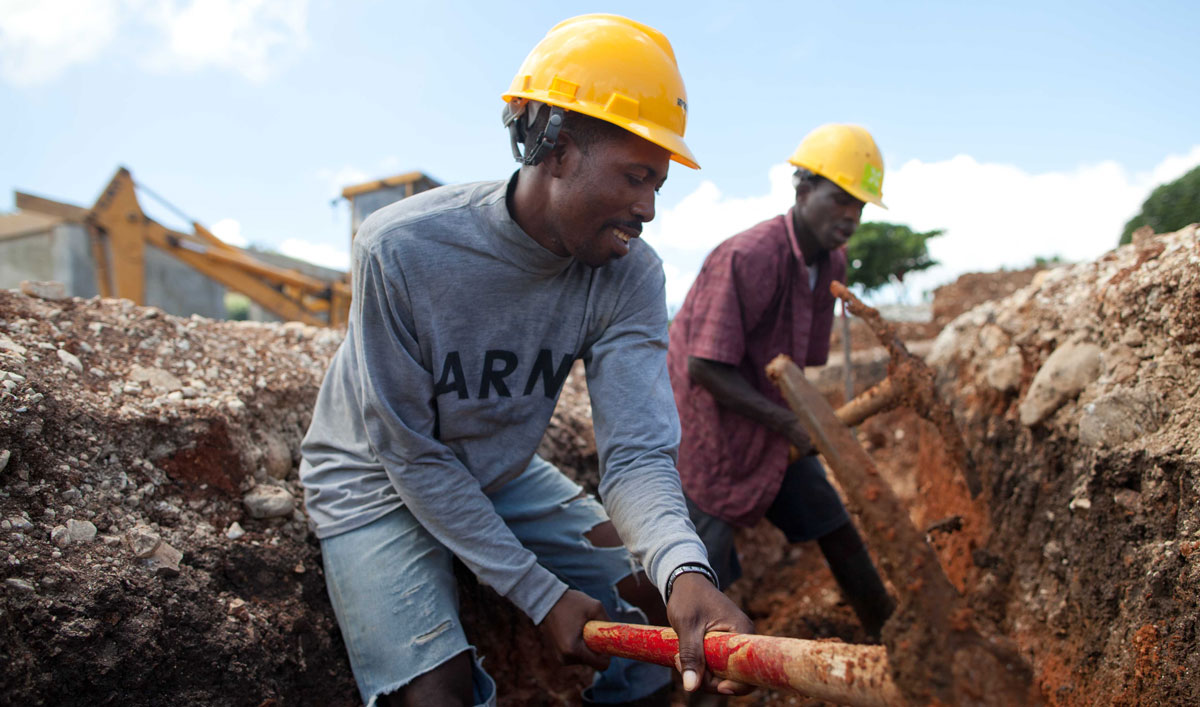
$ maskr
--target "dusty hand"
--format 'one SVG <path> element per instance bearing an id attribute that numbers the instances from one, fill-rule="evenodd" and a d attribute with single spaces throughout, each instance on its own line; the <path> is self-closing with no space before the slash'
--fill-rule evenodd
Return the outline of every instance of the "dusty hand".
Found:
<path id="1" fill-rule="evenodd" d="M 747 616 L 742 612 L 701 573 L 686 573 L 676 577 L 667 607 L 668 618 L 679 637 L 679 653 L 676 666 L 683 676 L 684 688 L 690 692 L 702 687 L 707 691 L 730 695 L 748 694 L 754 687 L 731 680 L 717 678 L 706 670 L 703 643 L 705 634 L 710 631 L 723 631 L 741 633 L 754 633 L 754 626 Z"/>
<path id="2" fill-rule="evenodd" d="M 538 626 L 545 638 L 550 641 L 567 664 L 586 664 L 598 670 L 605 670 L 609 664 L 609 657 L 592 652 L 586 645 L 583 638 L 583 628 L 585 623 L 592 620 L 609 621 L 608 615 L 600 602 L 579 591 L 568 589 Z"/>

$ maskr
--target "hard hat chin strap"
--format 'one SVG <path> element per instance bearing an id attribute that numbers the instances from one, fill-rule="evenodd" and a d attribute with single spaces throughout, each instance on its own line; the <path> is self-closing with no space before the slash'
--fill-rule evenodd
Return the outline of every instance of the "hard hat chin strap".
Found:
<path id="1" fill-rule="evenodd" d="M 557 145 L 558 137 L 565 119 L 565 110 L 556 106 L 550 106 L 534 101 L 517 98 L 507 103 L 502 112 L 502 119 L 510 134 L 510 140 L 514 159 L 524 165 L 538 165 Z M 535 120 L 542 107 L 550 107 L 550 113 L 545 127 L 537 137 L 531 140 L 527 130 Z M 520 144 L 525 144 L 525 154 L 521 152 Z"/>

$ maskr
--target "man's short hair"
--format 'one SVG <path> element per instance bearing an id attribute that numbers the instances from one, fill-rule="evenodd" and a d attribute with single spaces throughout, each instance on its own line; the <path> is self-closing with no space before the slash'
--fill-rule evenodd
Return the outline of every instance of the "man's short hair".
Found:
<path id="1" fill-rule="evenodd" d="M 562 131 L 570 134 L 573 140 L 586 155 L 593 146 L 609 140 L 621 137 L 628 132 L 616 125 L 575 111 L 566 111 Z M 550 106 L 540 105 L 536 115 L 526 131 L 526 143 L 539 137 L 545 128 L 551 112 Z"/>
<path id="2" fill-rule="evenodd" d="M 792 178 L 792 182 L 794 189 L 799 189 L 801 184 L 809 184 L 814 188 L 820 185 L 821 181 L 828 181 L 828 179 L 812 171 L 802 167 L 798 167 L 795 171 Z"/>

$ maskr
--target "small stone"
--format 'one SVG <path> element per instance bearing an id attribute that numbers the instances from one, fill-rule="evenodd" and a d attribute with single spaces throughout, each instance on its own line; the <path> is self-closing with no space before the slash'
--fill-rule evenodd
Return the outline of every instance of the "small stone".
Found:
<path id="1" fill-rule="evenodd" d="M 1070 510 L 1080 509 L 1087 510 L 1091 508 L 1091 501 L 1085 497 L 1073 497 L 1069 503 L 1068 506 Z"/>
<path id="2" fill-rule="evenodd" d="M 78 357 L 64 348 L 58 349 L 59 355 L 59 359 L 62 363 L 65 366 L 77 373 L 83 373 L 83 364 L 81 364 Z"/>
<path id="3" fill-rule="evenodd" d="M 140 524 L 126 532 L 126 541 L 135 556 L 139 558 L 147 558 L 151 556 L 162 542 L 160 536 L 149 526 Z"/>
<path id="4" fill-rule="evenodd" d="M 243 497 L 243 502 L 252 518 L 264 518 L 290 516 L 295 506 L 294 497 L 285 489 L 267 485 L 259 485 Z"/>
<path id="5" fill-rule="evenodd" d="M 9 519 L 11 526 L 14 530 L 22 532 L 32 530 L 33 526 L 29 519 L 19 516 L 14 516 Z"/>
<path id="6" fill-rule="evenodd" d="M 1133 328 L 1128 328 L 1122 335 L 1120 341 L 1124 344 L 1131 347 L 1136 347 L 1142 345 L 1145 340 L 1144 336 L 1139 329 Z"/>
<path id="7" fill-rule="evenodd" d="M 1023 360 L 1019 351 L 1010 351 L 1010 352 L 990 362 L 985 370 L 984 377 L 989 386 L 1001 392 L 1007 392 L 1015 390 L 1019 387 L 1023 368 Z"/>
<path id="8" fill-rule="evenodd" d="M 130 371 L 129 380 L 140 383 L 147 383 L 153 388 L 165 391 L 175 391 L 183 387 L 181 381 L 171 373 L 162 369 L 153 367 L 144 367 L 135 364 Z"/>
<path id="9" fill-rule="evenodd" d="M 232 414 L 236 416 L 240 415 L 245 409 L 245 404 L 240 400 L 236 399 L 228 402 L 227 407 Z"/>
<path id="10" fill-rule="evenodd" d="M 298 562 L 295 567 L 293 571 L 297 574 L 303 574 L 306 572 L 306 568 L 302 562 Z"/>
<path id="11" fill-rule="evenodd" d="M 235 598 L 230 601 L 228 609 L 230 615 L 242 621 L 247 621 L 249 618 L 249 612 L 244 600 L 240 598 Z"/>
<path id="12" fill-rule="evenodd" d="M 58 547 L 64 547 L 70 543 L 71 541 L 70 533 L 65 526 L 60 525 L 54 527 L 50 536 L 51 542 Z"/>
<path id="13" fill-rule="evenodd" d="M 167 543 L 160 541 L 158 545 L 146 560 L 147 564 L 160 576 L 173 576 L 179 574 L 180 570 L 179 564 L 182 558 L 182 553 Z"/>
<path id="14" fill-rule="evenodd" d="M 35 590 L 34 586 L 29 582 L 20 578 L 9 578 L 5 580 L 6 586 L 19 591 L 26 592 L 34 592 Z"/>
<path id="15" fill-rule="evenodd" d="M 67 521 L 67 530 L 72 543 L 90 542 L 94 539 L 97 533 L 97 528 L 92 522 L 72 519 Z"/>
<path id="16" fill-rule="evenodd" d="M 292 470 L 293 463 L 292 452 L 286 441 L 276 435 L 272 434 L 267 436 L 265 445 L 263 463 L 269 476 L 278 479 L 285 479 Z"/>
<path id="17" fill-rule="evenodd" d="M 225 532 L 226 537 L 232 540 L 237 540 L 245 535 L 246 531 L 235 520 Z"/>
<path id="18" fill-rule="evenodd" d="M 20 287 L 21 292 L 29 296 L 52 301 L 58 301 L 67 299 L 67 293 L 64 284 L 60 282 L 48 281 L 31 281 L 28 280 L 20 282 Z"/>
<path id="19" fill-rule="evenodd" d="M 0 350 L 8 351 L 15 355 L 19 358 L 23 358 L 27 352 L 26 348 L 17 344 L 10 338 L 4 335 L 0 334 Z"/>
<path id="20" fill-rule="evenodd" d="M 0 449 L 0 472 L 4 471 L 8 464 L 11 454 L 10 450 L 4 449 Z"/>

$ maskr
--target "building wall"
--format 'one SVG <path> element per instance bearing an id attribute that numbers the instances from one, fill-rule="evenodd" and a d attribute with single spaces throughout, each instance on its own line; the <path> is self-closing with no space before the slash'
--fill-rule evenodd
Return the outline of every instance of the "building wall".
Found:
<path id="1" fill-rule="evenodd" d="M 86 297 L 95 296 L 98 292 L 87 233 L 82 225 L 69 223 L 59 223 L 42 232 L 0 240 L 0 288 L 7 289 L 17 288 L 23 280 L 62 282 L 71 296 Z"/>
<path id="2" fill-rule="evenodd" d="M 23 280 L 54 281 L 63 283 L 69 296 L 86 298 L 97 296 L 99 292 L 91 243 L 85 228 L 81 224 L 62 222 L 42 232 L 0 240 L 0 289 L 15 289 Z M 147 245 L 145 257 L 145 302 L 173 315 L 188 316 L 192 314 L 221 319 L 227 315 L 224 303 L 225 288 L 170 255 Z"/>
<path id="3" fill-rule="evenodd" d="M 172 315 L 187 316 L 194 314 L 222 320 L 227 316 L 224 301 L 225 287 L 211 280 L 176 258 L 152 246 L 147 246 L 145 254 L 145 294 L 146 304 L 157 307 Z"/>

